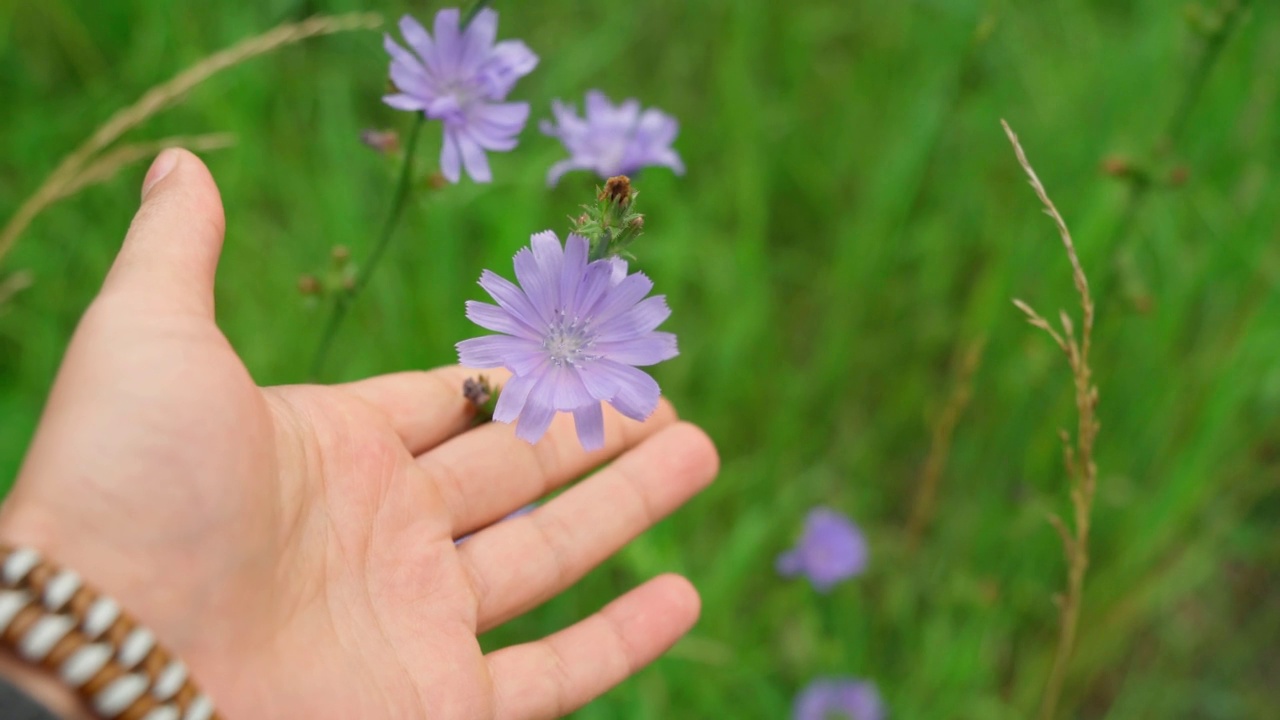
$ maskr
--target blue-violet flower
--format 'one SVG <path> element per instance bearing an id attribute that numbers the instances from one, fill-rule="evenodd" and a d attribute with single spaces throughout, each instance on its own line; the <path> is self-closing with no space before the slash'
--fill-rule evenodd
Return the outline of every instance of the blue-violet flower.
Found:
<path id="1" fill-rule="evenodd" d="M 469 301 L 466 306 L 467 318 L 487 329 L 504 334 L 467 339 L 457 344 L 461 364 L 479 368 L 506 367 L 513 375 L 501 390 L 493 420 L 518 423 L 516 435 L 533 444 L 544 435 L 557 411 L 572 411 L 580 443 L 589 450 L 604 446 L 602 401 L 611 403 L 622 415 L 642 421 L 655 410 L 661 393 L 656 381 L 635 366 L 650 366 L 678 355 L 675 334 L 654 331 L 671 314 L 663 295 L 646 297 L 654 285 L 642 272 L 627 274 L 627 262 L 615 256 L 588 262 L 588 240 L 570 233 L 563 247 L 553 231 L 533 235 L 530 245 L 515 254 L 514 265 L 519 287 L 486 269 L 478 282 L 499 304 Z"/>
<path id="2" fill-rule="evenodd" d="M 523 42 L 511 40 L 495 43 L 498 15 L 491 8 L 480 11 L 465 29 L 461 28 L 458 8 L 439 10 L 434 19 L 434 36 L 415 19 L 406 15 L 399 21 L 402 34 L 412 53 L 387 36 L 383 44 L 391 57 L 390 76 L 399 92 L 384 97 L 385 103 L 396 109 L 423 112 L 427 118 L 443 121 L 444 138 L 441 156 L 441 172 L 450 183 L 459 181 L 462 166 L 475 182 L 490 182 L 491 174 L 485 151 L 508 151 L 514 148 L 529 115 L 529 103 L 503 103 L 517 80 L 533 70 L 539 59 Z"/>
<path id="3" fill-rule="evenodd" d="M 879 693 L 873 683 L 850 678 L 820 678 L 807 685 L 794 700 L 792 720 L 883 720 L 885 712 Z"/>
<path id="4" fill-rule="evenodd" d="M 795 547 L 777 557 L 776 570 L 785 577 L 805 575 L 819 592 L 827 592 L 838 583 L 864 571 L 868 561 L 867 543 L 859 528 L 846 516 L 831 508 L 818 507 L 811 510 L 806 517 L 803 535 Z"/>
<path id="5" fill-rule="evenodd" d="M 592 170 L 601 178 L 632 174 L 646 166 L 666 166 L 680 174 L 684 174 L 684 164 L 671 145 L 678 133 L 678 123 L 673 117 L 656 109 L 641 110 L 639 100 L 629 99 L 615 107 L 600 90 L 587 91 L 585 103 L 585 118 L 578 116 L 576 109 L 557 100 L 552 103 L 556 123 L 545 120 L 539 125 L 543 133 L 560 139 L 571 157 L 553 165 L 548 174 L 548 183 L 554 186 L 565 172 L 575 170 Z"/>

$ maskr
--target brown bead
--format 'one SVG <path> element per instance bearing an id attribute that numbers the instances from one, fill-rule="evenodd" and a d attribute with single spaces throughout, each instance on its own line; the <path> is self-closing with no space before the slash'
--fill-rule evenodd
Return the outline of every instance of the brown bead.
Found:
<path id="1" fill-rule="evenodd" d="M 109 662 L 94 676 L 80 688 L 81 695 L 86 698 L 91 698 L 97 695 L 98 692 L 115 680 L 126 674 L 126 671 L 117 664 L 113 662 Z"/>
<path id="2" fill-rule="evenodd" d="M 3 636 L 6 643 L 10 646 L 16 648 L 21 639 L 25 636 L 27 632 L 44 614 L 41 608 L 34 604 L 29 604 L 18 612 L 7 628 Z"/>
<path id="3" fill-rule="evenodd" d="M 148 694 L 144 694 L 137 699 L 134 703 L 121 713 L 116 716 L 116 720 L 140 720 L 161 704 Z"/>
<path id="4" fill-rule="evenodd" d="M 51 649 L 42 664 L 49 669 L 56 670 L 61 667 L 65 660 L 88 642 L 86 637 L 75 629 L 65 635 Z"/>
<path id="5" fill-rule="evenodd" d="M 82 584 L 67 604 L 65 611 L 75 617 L 79 624 L 83 623 L 86 614 L 93 603 L 98 597 L 96 593 Z"/>
<path id="6" fill-rule="evenodd" d="M 108 642 L 118 651 L 125 639 L 134 628 L 135 624 L 129 617 L 122 612 L 104 634 L 103 638 Z"/>
<path id="7" fill-rule="evenodd" d="M 153 683 L 156 680 L 161 672 L 167 667 L 171 659 L 166 651 L 157 644 L 156 644 L 144 659 L 137 670 L 144 671 Z"/>
<path id="8" fill-rule="evenodd" d="M 46 563 L 39 563 L 28 574 L 25 582 L 32 594 L 38 597 L 43 595 L 48 582 L 56 574 L 57 569 L 51 565 Z"/>

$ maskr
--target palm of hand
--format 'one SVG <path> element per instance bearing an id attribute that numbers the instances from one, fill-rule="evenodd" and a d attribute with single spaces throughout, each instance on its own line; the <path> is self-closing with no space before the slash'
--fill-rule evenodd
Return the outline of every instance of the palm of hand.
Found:
<path id="1" fill-rule="evenodd" d="M 541 718 L 566 713 L 650 661 L 689 627 L 697 612 L 696 594 L 679 578 L 663 577 L 621 598 L 603 612 L 546 640 L 482 655 L 476 634 L 519 614 L 563 589 L 626 541 L 700 489 L 715 472 L 714 452 L 698 430 L 675 422 L 669 406 L 641 425 L 611 415 L 608 448 L 584 455 L 562 423 L 537 448 L 521 444 L 504 425 L 469 430 L 459 368 L 381 377 L 345 386 L 258 389 L 212 320 L 211 284 L 221 235 L 220 214 L 186 248 L 172 248 L 174 234 L 191 234 L 191 215 L 209 216 L 211 180 L 194 159 L 186 155 L 149 196 L 102 294 L 77 332 L 14 494 L 4 509 L 2 535 L 36 545 L 63 564 L 77 568 L 151 627 L 185 660 L 228 717 L 326 717 Z M 495 526 L 457 547 L 453 538 L 476 530 L 637 444 L 616 463 L 528 517 Z M 579 522 L 584 512 L 614 498 L 610 516 Z"/>

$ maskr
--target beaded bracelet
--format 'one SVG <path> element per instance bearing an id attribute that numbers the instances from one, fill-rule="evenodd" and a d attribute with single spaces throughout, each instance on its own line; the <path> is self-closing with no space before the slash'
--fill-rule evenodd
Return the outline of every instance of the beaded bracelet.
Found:
<path id="1" fill-rule="evenodd" d="M 28 548 L 13 548 L 0 543 L 0 644 L 22 659 L 56 674 L 64 684 L 75 690 L 89 708 L 105 720 L 219 720 L 211 701 L 194 686 L 183 663 L 159 646 L 151 632 L 127 616 L 115 601 L 88 588 L 74 571 L 59 568 L 43 560 L 37 552 Z"/>

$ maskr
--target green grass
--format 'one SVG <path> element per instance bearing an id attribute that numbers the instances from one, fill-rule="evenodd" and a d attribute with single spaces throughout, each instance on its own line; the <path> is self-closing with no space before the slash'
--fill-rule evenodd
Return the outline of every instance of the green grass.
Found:
<path id="1" fill-rule="evenodd" d="M 579 618 L 649 575 L 670 569 L 689 574 L 705 596 L 703 621 L 671 655 L 578 715 L 583 718 L 786 717 L 794 692 L 817 674 L 848 673 L 874 678 L 896 717 L 1023 718 L 1035 709 L 1057 635 L 1053 596 L 1066 582 L 1061 549 L 1044 515 L 1067 508 L 1057 428 L 1075 424 L 1067 365 L 1045 336 L 1024 324 L 1008 299 L 1020 296 L 1047 314 L 1075 306 L 1067 260 L 998 127 L 1001 116 L 1011 123 L 1072 229 L 1099 306 L 1093 366 L 1101 393 L 1100 491 L 1078 652 L 1066 682 L 1066 717 L 1250 718 L 1280 715 L 1276 699 L 1280 478 L 1280 122 L 1280 11 L 1258 2 L 1215 62 L 1176 142 L 1160 143 L 1194 74 L 1204 42 L 1169 0 L 661 1 L 635 3 L 498 1 L 504 37 L 523 37 L 543 63 L 515 92 L 545 117 L 551 97 L 577 99 L 590 86 L 659 106 L 679 117 L 686 178 L 655 170 L 637 179 L 649 217 L 639 263 L 668 295 L 683 354 L 655 372 L 680 409 L 715 437 L 725 465 L 718 484 L 568 593 L 490 638 L 493 644 L 541 635 Z M 335 243 L 363 258 L 388 200 L 396 165 L 357 144 L 361 127 L 407 127 L 408 119 L 380 104 L 386 63 L 375 32 L 313 40 L 227 71 L 128 137 L 234 131 L 239 145 L 207 156 L 228 208 L 228 239 L 218 286 L 219 321 L 261 384 L 302 380 L 324 318 L 295 293 L 297 276 L 322 269 Z M 58 160 L 113 111 L 206 54 L 302 13 L 364 8 L 353 0 L 194 4 L 55 0 L 0 5 L 0 216 L 7 216 Z M 388 258 L 344 327 L 329 365 L 332 380 L 451 362 L 453 342 L 476 332 L 460 314 L 483 266 L 507 272 L 511 255 L 536 229 L 558 228 L 587 196 L 593 180 L 574 175 L 548 193 L 542 176 L 561 151 L 531 129 L 518 152 L 493 157 L 496 183 L 422 194 L 409 209 Z M 35 222 L 0 271 L 30 269 L 37 281 L 0 316 L 0 479 L 14 476 L 70 332 L 100 282 L 134 210 L 142 167 L 60 204 Z M 793 540 L 804 512 L 817 502 L 844 508 L 867 529 L 874 552 L 871 572 L 827 596 L 774 576 L 772 559 Z M 988 340 L 943 478 L 937 517 L 920 547 L 909 550 L 904 529 L 936 419 L 953 387 L 952 359 L 979 336 Z M 1150 159 L 1157 178 L 1184 163 L 1190 182 L 1141 193 L 1098 169 L 1111 154 Z M 435 128 L 424 135 L 425 159 L 439 147 Z"/>

